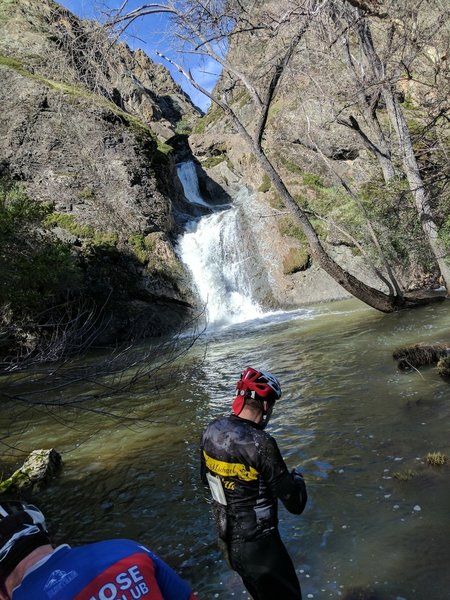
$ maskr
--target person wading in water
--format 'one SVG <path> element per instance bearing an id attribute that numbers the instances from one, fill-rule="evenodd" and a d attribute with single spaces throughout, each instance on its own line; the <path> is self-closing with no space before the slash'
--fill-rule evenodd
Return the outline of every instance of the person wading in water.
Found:
<path id="1" fill-rule="evenodd" d="M 201 439 L 201 476 L 204 483 L 208 484 L 212 495 L 213 509 L 219 536 L 219 543 L 229 564 L 241 577 L 246 588 L 254 600 L 301 600 L 301 588 L 291 559 L 278 533 L 277 498 L 281 500 L 290 513 L 302 514 L 307 501 L 306 487 L 302 475 L 295 469 L 289 472 L 274 438 L 264 431 L 269 420 L 275 403 L 281 396 L 281 388 L 278 379 L 268 372 L 247 367 L 236 385 L 236 396 L 233 402 L 231 415 L 213 420 L 206 428 Z"/>

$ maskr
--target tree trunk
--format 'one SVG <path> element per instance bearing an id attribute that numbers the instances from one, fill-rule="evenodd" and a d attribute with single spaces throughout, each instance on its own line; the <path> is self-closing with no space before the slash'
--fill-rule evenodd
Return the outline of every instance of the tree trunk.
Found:
<path id="1" fill-rule="evenodd" d="M 359 299 L 368 305 L 382 312 L 388 313 L 393 312 L 405 306 L 404 298 L 390 294 L 387 294 L 364 283 L 346 271 L 332 259 L 323 247 L 317 234 L 304 211 L 297 204 L 285 186 L 277 172 L 263 151 L 257 148 L 252 144 L 252 149 L 261 165 L 270 178 L 285 204 L 305 235 L 308 241 L 312 258 L 340 285 L 353 296 Z"/>
<path id="2" fill-rule="evenodd" d="M 356 120 L 345 125 L 349 126 L 359 134 L 364 144 L 376 157 L 382 170 L 384 179 L 387 182 L 395 177 L 395 170 L 393 164 L 389 145 L 373 108 L 368 101 L 367 96 L 367 92 L 359 74 L 351 54 L 349 45 L 348 32 L 346 32 L 342 40 L 342 50 L 348 69 L 352 76 L 357 88 L 357 92 L 358 102 L 366 121 L 372 130 L 373 140 L 371 140 L 364 134 Z M 341 27 L 340 23 L 337 23 L 337 30 Z"/>
<path id="3" fill-rule="evenodd" d="M 446 260 L 447 253 L 438 235 L 438 228 L 433 216 L 428 195 L 425 189 L 415 155 L 410 134 L 404 115 L 397 98 L 390 85 L 385 85 L 382 91 L 389 117 L 398 137 L 404 169 L 415 204 L 422 228 L 438 264 L 446 289 L 450 290 L 450 268 Z"/>
<path id="4" fill-rule="evenodd" d="M 370 29 L 366 21 L 359 20 L 357 30 L 361 46 L 369 66 L 378 82 L 384 82 L 381 88 L 381 93 L 385 102 L 389 120 L 397 135 L 404 171 L 408 181 L 409 187 L 414 199 L 418 215 L 426 238 L 438 265 L 447 291 L 450 289 L 450 268 L 445 259 L 447 254 L 438 236 L 438 229 L 432 211 L 429 200 L 417 162 L 410 134 L 403 111 L 399 104 L 393 84 L 387 81 L 384 65 L 375 49 Z"/>

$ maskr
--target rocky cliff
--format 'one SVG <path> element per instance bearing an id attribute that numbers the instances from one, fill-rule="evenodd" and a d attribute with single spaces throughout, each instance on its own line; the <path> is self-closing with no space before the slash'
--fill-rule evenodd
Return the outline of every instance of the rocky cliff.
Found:
<path id="1" fill-rule="evenodd" d="M 371 286 L 387 291 L 385 284 L 375 274 L 374 265 L 384 269 L 382 256 L 375 250 L 368 231 L 372 226 L 402 288 L 408 290 L 437 283 L 437 269 L 430 257 L 402 171 L 399 148 L 376 83 L 366 89 L 366 100 L 377 113 L 378 125 L 387 133 L 395 176 L 384 186 L 379 165 L 367 143 L 353 125 L 357 120 L 365 132 L 370 131 L 370 126 L 358 104 L 358 88 L 340 50 L 345 27 L 334 29 L 332 17 L 308 28 L 285 70 L 269 111 L 263 137 L 264 150 L 294 199 L 310 216 L 328 253 L 346 269 Z M 190 140 L 192 150 L 211 178 L 227 189 L 236 181 L 245 182 L 257 195 L 248 212 L 249 232 L 266 267 L 273 305 L 285 307 L 346 296 L 346 292 L 311 260 L 305 237 L 289 216 L 273 186 L 230 119 L 214 104 L 196 126 Z M 444 28 L 434 39 L 434 47 L 427 45 L 421 51 L 417 42 L 421 34 L 429 45 L 427 31 L 438 31 L 439 2 L 432 2 L 429 14 L 415 20 L 413 49 L 408 57 L 421 57 L 413 63 L 417 79 L 427 83 L 425 88 L 408 72 L 402 72 L 409 42 L 404 34 L 406 27 L 394 9 L 392 19 L 372 17 L 374 40 L 389 68 L 398 61 L 399 66 L 392 80 L 412 136 L 423 176 L 428 178 L 434 207 L 445 236 L 446 220 L 445 197 L 428 176 L 447 171 L 448 115 L 448 55 Z M 267 95 L 269 78 L 273 73 L 276 60 L 283 55 L 301 24 L 289 2 L 267 0 L 244 15 L 242 31 L 230 37 L 228 62 L 234 68 L 224 73 L 215 91 L 218 98 L 227 97 L 228 105 L 251 134 L 257 127 L 259 111 L 243 81 L 250 81 L 263 100 Z M 359 66 L 362 82 L 367 76 L 368 65 L 358 62 L 358 47 L 353 46 L 353 59 Z M 389 38 L 389 26 L 397 45 L 390 48 L 381 46 Z M 336 21 L 344 3 L 336 3 Z"/>
<path id="2" fill-rule="evenodd" d="M 0 191 L 18 183 L 25 188 L 29 203 L 43 207 L 33 234 L 22 224 L 21 238 L 8 239 L 0 254 L 0 272 L 15 290 L 7 253 L 31 247 L 36 240 L 58 241 L 51 253 L 69 265 L 65 282 L 58 282 L 55 273 L 50 294 L 46 288 L 39 259 L 27 278 L 32 285 L 34 309 L 88 299 L 107 317 L 100 336 L 107 342 L 129 337 L 160 334 L 181 326 L 195 303 L 186 273 L 172 246 L 189 211 L 174 169 L 176 161 L 196 156 L 202 190 L 218 203 L 228 202 L 244 184 L 255 193 L 240 208 L 242 234 L 252 249 L 251 281 L 255 298 L 269 308 L 293 308 L 306 303 L 343 297 L 348 294 L 312 261 L 304 234 L 293 221 L 253 153 L 221 110 L 213 106 L 203 117 L 162 66 L 153 64 L 143 52 L 111 39 L 97 23 L 81 20 L 51 0 L 3 0 L 0 5 Z M 325 30 L 309 28 L 283 77 L 271 104 L 263 137 L 264 149 L 294 199 L 310 216 L 329 255 L 360 279 L 385 291 L 385 283 L 374 275 L 374 266 L 382 266 L 383 256 L 372 248 L 369 232 L 371 226 L 404 289 L 432 282 L 437 272 L 424 245 L 411 197 L 407 192 L 396 143 L 391 144 L 395 177 L 390 185 L 381 182 L 379 165 L 362 137 L 349 126 L 353 116 L 365 123 L 352 98 L 352 81 L 342 62 L 323 48 L 336 48 L 334 41 L 320 38 Z M 238 73 L 252 79 L 261 93 L 277 57 L 281 56 L 296 26 L 295 16 L 279 23 L 280 8 L 290 3 L 267 0 L 250 14 L 259 26 L 231 38 L 229 60 L 235 68 L 221 78 L 216 91 L 228 97 L 228 102 L 248 131 L 256 129 L 257 115 L 247 88 L 232 75 Z M 447 119 L 442 83 L 448 70 L 447 54 L 433 51 L 430 63 L 425 55 L 418 71 L 429 86 L 419 93 L 416 82 L 402 78 L 396 89 L 420 154 L 422 172 L 436 178 L 430 189 L 442 231 L 450 230 L 442 190 L 448 180 L 435 176 L 443 171 L 447 134 L 441 125 Z M 13 329 L 16 292 L 1 298 L 0 329 L 0 346 L 18 333 Z M 372 98 L 382 127 L 391 135 L 385 109 L 378 97 Z M 19 334 L 32 346 L 36 335 L 24 326 Z M 22 199 L 21 216 L 34 213 Z M 285 38 L 274 32 L 286 22 Z M 0 224 L 0 236 L 12 229 Z M 33 253 L 24 250 L 21 263 Z M 269 17 L 276 29 L 266 25 Z"/>
<path id="3" fill-rule="evenodd" d="M 176 157 L 168 141 L 173 137 L 179 120 L 195 121 L 200 114 L 162 66 L 152 63 L 142 51 L 132 51 L 124 44 L 115 44 L 95 23 L 81 20 L 51 0 L 4 0 L 0 5 L 0 178 L 23 185 L 30 201 L 50 206 L 45 236 L 56 237 L 70 247 L 77 276 L 66 292 L 72 296 L 87 296 L 108 312 L 108 325 L 102 329 L 102 338 L 107 342 L 137 335 L 155 335 L 179 327 L 185 318 L 192 299 L 184 270 L 173 250 L 174 236 L 178 232 L 177 209 L 183 207 L 184 197 L 174 170 Z"/>

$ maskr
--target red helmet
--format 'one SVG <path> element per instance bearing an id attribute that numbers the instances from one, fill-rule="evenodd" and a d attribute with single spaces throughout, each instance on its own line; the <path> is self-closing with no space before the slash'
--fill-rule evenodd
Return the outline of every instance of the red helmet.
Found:
<path id="1" fill-rule="evenodd" d="M 232 405 L 232 409 L 235 414 L 239 415 L 244 406 L 246 398 L 257 398 L 261 400 L 267 400 L 273 404 L 278 399 L 281 397 L 281 387 L 277 377 L 264 370 L 256 370 L 248 366 L 242 374 L 240 379 L 236 385 L 236 396 Z"/>

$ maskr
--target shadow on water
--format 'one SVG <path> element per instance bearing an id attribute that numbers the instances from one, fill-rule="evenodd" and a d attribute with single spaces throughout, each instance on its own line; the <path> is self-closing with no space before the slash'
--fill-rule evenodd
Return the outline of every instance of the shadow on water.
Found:
<path id="1" fill-rule="evenodd" d="M 284 393 L 270 426 L 290 467 L 300 466 L 309 488 L 309 504 L 300 519 L 280 508 L 280 529 L 298 571 L 305 598 L 346 598 L 350 600 L 447 600 L 450 585 L 448 531 L 450 490 L 449 465 L 432 469 L 424 458 L 430 450 L 450 455 L 450 385 L 431 368 L 409 373 L 399 372 L 391 352 L 400 345 L 420 342 L 433 343 L 450 341 L 450 313 L 448 305 L 383 316 L 353 300 L 325 305 L 206 333 L 201 344 L 171 367 L 172 383 L 156 392 L 144 385 L 135 395 L 119 399 L 123 409 L 142 415 L 142 422 L 109 421 L 92 414 L 77 414 L 70 429 L 58 420 L 62 414 L 40 413 L 27 422 L 26 432 L 2 410 L 0 422 L 11 434 L 10 441 L 29 449 L 54 446 L 63 454 L 64 468 L 60 478 L 35 497 L 49 514 L 56 540 L 78 544 L 106 537 L 132 537 L 148 544 L 189 580 L 202 598 L 246 598 L 240 582 L 219 557 L 209 510 L 198 475 L 198 440 L 209 419 L 228 412 L 235 382 L 245 365 L 262 366 L 280 375 Z"/>

